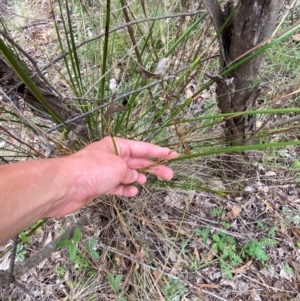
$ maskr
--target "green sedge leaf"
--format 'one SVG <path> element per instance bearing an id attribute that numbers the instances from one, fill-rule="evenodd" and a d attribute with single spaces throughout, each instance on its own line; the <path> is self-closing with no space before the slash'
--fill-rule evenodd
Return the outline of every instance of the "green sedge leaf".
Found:
<path id="1" fill-rule="evenodd" d="M 63 240 L 56 244 L 56 248 L 67 247 L 71 247 L 73 244 L 71 240 Z"/>
<path id="2" fill-rule="evenodd" d="M 21 239 L 24 243 L 26 243 L 30 244 L 30 240 L 29 239 L 24 232 L 21 232 L 19 235 Z"/>

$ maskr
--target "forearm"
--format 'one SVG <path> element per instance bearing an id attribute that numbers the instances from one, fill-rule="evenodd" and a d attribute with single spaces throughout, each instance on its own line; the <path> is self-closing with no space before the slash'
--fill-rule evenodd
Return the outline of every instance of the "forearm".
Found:
<path id="1" fill-rule="evenodd" d="M 149 158 L 159 158 L 165 160 L 177 157 L 176 151 L 171 153 L 169 149 L 142 142 L 115 138 L 115 146 L 110 136 L 98 142 L 91 144 L 75 154 L 66 157 L 0 166 L 0 244 L 11 238 L 30 224 L 44 217 L 55 217 L 69 214 L 83 207 L 92 199 L 103 194 L 115 194 L 130 197 L 135 196 L 139 190 L 131 183 L 136 183 L 142 185 L 146 183 L 146 176 L 138 171 L 144 169 L 153 174 L 166 180 L 170 180 L 173 176 L 173 170 L 162 165 L 156 165 Z M 118 154 L 114 151 L 117 144 Z"/>
<path id="2" fill-rule="evenodd" d="M 62 202 L 66 196 L 69 187 L 68 178 L 62 164 L 62 159 L 52 159 L 13 164 L 0 166 L 0 204 L 1 208 L 0 213 L 0 245 L 21 231 L 30 224 L 42 218 L 46 217 L 48 211 L 58 202 Z"/>

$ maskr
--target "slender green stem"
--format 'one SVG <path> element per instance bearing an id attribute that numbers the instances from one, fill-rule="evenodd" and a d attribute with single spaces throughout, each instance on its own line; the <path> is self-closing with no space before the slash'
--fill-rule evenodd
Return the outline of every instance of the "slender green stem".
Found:
<path id="1" fill-rule="evenodd" d="M 234 146 L 226 148 L 219 149 L 207 151 L 207 152 L 200 153 L 196 153 L 188 155 L 180 156 L 180 157 L 169 160 L 169 162 L 172 161 L 179 161 L 194 158 L 212 155 L 229 153 L 246 151 L 260 149 L 265 149 L 273 147 L 283 147 L 293 145 L 293 146 L 298 145 L 300 145 L 300 140 L 296 140 L 294 141 L 289 141 L 270 143 L 262 144 L 258 144 L 242 146 Z"/>
<path id="2" fill-rule="evenodd" d="M 104 98 L 104 94 L 105 90 L 104 91 L 105 85 L 105 77 L 107 61 L 108 48 L 109 40 L 109 36 L 110 20 L 111 6 L 111 2 L 112 1 L 108 0 L 106 2 L 106 13 L 105 32 L 104 42 L 103 51 L 103 55 L 101 71 L 102 79 L 101 77 L 100 85 L 98 93 L 98 97 Z"/>

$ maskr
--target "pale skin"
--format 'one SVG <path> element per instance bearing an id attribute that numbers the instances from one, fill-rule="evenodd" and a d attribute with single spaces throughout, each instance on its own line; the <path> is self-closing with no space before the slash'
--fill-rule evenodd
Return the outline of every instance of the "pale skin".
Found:
<path id="1" fill-rule="evenodd" d="M 139 171 L 142 169 L 165 180 L 171 180 L 173 176 L 173 170 L 162 164 L 153 164 L 152 158 L 167 160 L 178 156 L 177 152 L 171 152 L 170 149 L 143 142 L 128 140 L 120 138 L 114 138 L 118 153 L 116 153 L 111 137 L 106 137 L 100 141 L 93 143 L 74 154 L 65 157 L 4 165 L 0 166 L 0 246 L 28 226 L 37 220 L 48 217 L 58 217 L 67 215 L 81 208 L 97 197 L 104 194 L 119 195 L 129 197 L 137 196 L 138 188 L 130 184 L 136 183 L 142 185 L 146 183 L 147 179 L 145 174 Z"/>

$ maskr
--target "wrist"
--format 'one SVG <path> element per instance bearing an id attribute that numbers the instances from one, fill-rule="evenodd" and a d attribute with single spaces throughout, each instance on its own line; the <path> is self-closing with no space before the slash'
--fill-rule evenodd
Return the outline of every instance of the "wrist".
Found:
<path id="1" fill-rule="evenodd" d="M 44 206 L 44 217 L 55 217 L 65 215 L 60 211 L 65 206 L 71 201 L 74 195 L 76 195 L 76 191 L 74 191 L 75 185 L 75 179 L 74 168 L 69 162 L 68 157 L 64 157 L 47 160 L 45 160 L 47 165 L 46 170 L 50 178 L 49 183 L 49 190 L 52 190 L 52 192 L 49 196 L 44 198 L 45 205 Z"/>

